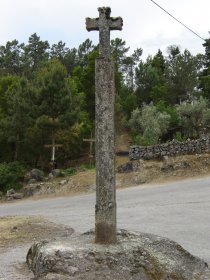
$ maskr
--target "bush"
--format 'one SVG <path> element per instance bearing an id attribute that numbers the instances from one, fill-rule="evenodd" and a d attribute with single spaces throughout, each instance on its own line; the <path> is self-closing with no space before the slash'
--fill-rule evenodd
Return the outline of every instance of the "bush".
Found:
<path id="1" fill-rule="evenodd" d="M 72 176 L 76 173 L 76 169 L 71 167 L 68 168 L 63 170 L 62 169 L 62 173 L 66 176 Z"/>
<path id="2" fill-rule="evenodd" d="M 95 165 L 93 164 L 81 164 L 79 168 L 80 171 L 94 170 L 95 169 Z"/>
<path id="3" fill-rule="evenodd" d="M 137 134 L 139 135 L 136 135 L 133 139 L 134 144 L 140 146 L 148 146 L 153 145 L 152 141 L 149 141 L 151 140 L 146 138 L 141 134 Z"/>
<path id="4" fill-rule="evenodd" d="M 24 176 L 26 170 L 25 169 L 20 163 L 16 162 L 13 162 L 9 163 L 0 163 L 0 191 L 6 192 L 7 190 L 12 188 L 15 189 L 19 189 L 22 187 L 21 183 L 20 183 Z"/>
<path id="5" fill-rule="evenodd" d="M 195 138 L 193 139 L 199 138 L 200 134 L 200 131 L 204 128 L 208 127 L 210 119 L 210 110 L 208 106 L 208 101 L 200 96 L 200 99 L 195 101 L 191 103 L 183 103 L 179 105 L 176 106 L 176 110 L 179 116 L 181 121 L 180 122 L 182 130 L 182 133 L 188 138 Z"/>
<path id="6" fill-rule="evenodd" d="M 141 109 L 141 110 L 137 108 L 132 113 L 131 118 L 129 121 L 129 125 L 131 129 L 131 130 L 135 137 L 134 141 L 140 145 L 153 145 L 159 143 L 160 138 L 166 133 L 169 127 L 170 121 L 170 115 L 165 112 L 159 112 L 155 106 L 153 104 L 147 105 L 144 104 Z"/>
<path id="7" fill-rule="evenodd" d="M 180 132 L 176 132 L 175 135 L 175 139 L 180 142 L 183 142 L 187 140 L 187 137 Z"/>

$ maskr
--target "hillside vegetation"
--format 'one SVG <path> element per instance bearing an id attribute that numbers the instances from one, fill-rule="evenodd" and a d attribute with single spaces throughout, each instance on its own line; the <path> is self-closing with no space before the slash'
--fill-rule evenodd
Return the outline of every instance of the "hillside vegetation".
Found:
<path id="1" fill-rule="evenodd" d="M 17 188 L 21 187 L 19 184 L 25 171 L 35 167 L 47 172 L 52 155 L 52 147 L 56 146 L 55 157 L 58 167 L 64 169 L 71 167 L 73 162 L 86 163 L 90 149 L 89 143 L 82 140 L 94 137 L 95 105 L 95 59 L 98 55 L 98 47 L 88 39 L 76 48 L 69 49 L 62 41 L 51 45 L 46 41 L 41 40 L 35 32 L 29 38 L 27 44 L 19 43 L 17 39 L 8 42 L 0 47 L 0 177 L 5 179 L 0 181 L 0 191 L 4 192 L 11 187 L 11 184 Z M 204 44 L 205 54 L 192 55 L 188 50 L 175 46 L 168 46 L 168 54 L 164 56 L 160 49 L 154 56 L 150 56 L 145 60 L 141 59 L 143 51 L 140 47 L 131 52 L 123 39 L 117 38 L 111 41 L 111 56 L 115 63 L 116 105 L 116 118 L 117 140 L 122 139 L 125 132 L 129 137 L 129 144 L 149 145 L 168 141 L 175 139 L 182 141 L 188 138 L 195 139 L 209 134 L 210 108 L 209 100 L 210 96 L 210 39 L 206 39 Z M 128 150 L 128 145 L 118 150 Z"/>

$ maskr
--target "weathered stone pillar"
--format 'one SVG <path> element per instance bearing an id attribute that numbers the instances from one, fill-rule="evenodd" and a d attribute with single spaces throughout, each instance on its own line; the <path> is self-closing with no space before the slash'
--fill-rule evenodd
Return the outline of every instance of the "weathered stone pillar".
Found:
<path id="1" fill-rule="evenodd" d="M 116 243 L 116 201 L 115 178 L 115 154 L 114 105 L 115 84 L 114 79 L 114 66 L 112 61 L 110 58 L 110 30 L 121 30 L 122 28 L 123 22 L 121 17 L 114 18 L 110 17 L 111 11 L 110 7 L 98 8 L 99 14 L 99 18 L 86 18 L 86 27 L 88 31 L 99 30 L 99 57 L 96 61 L 95 71 L 96 87 L 96 119 L 95 123 L 96 135 L 96 195 L 95 218 L 95 239 L 96 243 Z"/>
<path id="2" fill-rule="evenodd" d="M 115 97 L 114 68 L 113 62 L 109 59 L 99 58 L 96 62 L 95 70 L 97 74 L 96 77 L 96 149 L 96 195 L 95 218 L 95 241 L 98 243 L 116 243 L 116 201 L 115 178 L 115 140 L 114 117 L 114 101 Z"/>

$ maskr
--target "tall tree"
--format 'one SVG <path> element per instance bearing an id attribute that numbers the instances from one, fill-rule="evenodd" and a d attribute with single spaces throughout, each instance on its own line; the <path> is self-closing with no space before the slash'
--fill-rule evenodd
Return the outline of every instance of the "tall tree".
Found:
<path id="1" fill-rule="evenodd" d="M 60 40 L 57 44 L 53 44 L 50 51 L 50 57 L 53 58 L 57 59 L 65 66 L 67 70 L 68 76 L 72 76 L 73 68 L 79 64 L 79 58 L 77 49 L 75 48 L 70 49 L 66 47 L 66 44 L 61 41 Z M 85 56 L 88 54 L 86 53 L 82 55 L 82 47 L 80 44 L 80 52 L 81 64 L 83 64 L 86 59 L 86 58 L 83 57 L 83 55 Z M 85 45 L 85 43 L 82 44 Z"/>
<path id="2" fill-rule="evenodd" d="M 186 48 L 182 54 L 177 46 L 172 46 L 168 48 L 169 54 L 166 64 L 166 68 L 167 68 L 165 73 L 166 75 L 168 95 L 168 102 L 173 105 L 185 100 L 192 100 L 195 94 L 195 90 L 198 84 L 197 76 L 198 70 L 198 62 L 196 57 L 192 55 Z"/>
<path id="3" fill-rule="evenodd" d="M 50 47 L 48 41 L 44 41 L 40 40 L 40 37 L 35 33 L 29 37 L 28 43 L 24 48 L 24 58 L 25 70 L 25 74 L 26 76 L 31 73 L 34 73 L 40 65 L 43 62 L 48 60 L 49 56 L 49 49 Z"/>
<path id="4" fill-rule="evenodd" d="M 63 62 L 67 70 L 68 76 L 72 76 L 73 70 L 78 64 L 78 60 L 77 49 L 75 48 L 71 48 L 73 49 L 68 49 L 65 55 Z"/>
<path id="5" fill-rule="evenodd" d="M 167 103 L 168 99 L 168 94 L 166 82 L 166 59 L 165 59 L 161 50 L 158 50 L 157 54 L 154 56 L 151 63 L 156 72 L 156 79 L 157 77 L 156 83 L 153 87 L 152 89 L 151 96 L 154 103 L 158 103 L 158 102 L 162 101 Z"/>
<path id="6" fill-rule="evenodd" d="M 29 84 L 25 78 L 21 78 L 16 76 L 5 77 L 10 84 L 6 90 L 5 95 L 6 109 L 3 116 L 0 121 L 0 130 L 1 140 L 6 140 L 10 145 L 14 151 L 13 158 L 14 161 L 20 160 L 20 150 L 24 145 L 25 140 L 28 127 L 33 123 L 33 119 L 31 115 L 32 106 L 33 102 L 33 93 Z"/>
<path id="7" fill-rule="evenodd" d="M 79 92 L 83 92 L 85 97 L 85 100 L 84 109 L 89 115 L 92 122 L 95 118 L 95 60 L 97 56 L 98 58 L 98 50 L 94 50 L 88 54 L 87 57 L 87 65 L 84 67 L 79 66 L 75 67 L 74 71 L 73 72 L 73 78 L 77 85 Z"/>
<path id="8" fill-rule="evenodd" d="M 20 43 L 16 40 L 12 40 L 14 41 L 8 41 L 5 46 L 0 46 L 0 74 L 4 75 L 7 74 L 16 75 L 20 75 L 22 71 L 22 59 L 24 44 L 18 44 Z"/>
<path id="9" fill-rule="evenodd" d="M 39 117 L 36 122 L 37 127 L 41 128 L 47 139 L 51 140 L 52 150 L 52 154 L 55 146 L 58 130 L 70 128 L 78 120 L 79 116 L 79 111 L 81 104 L 81 100 L 82 96 L 78 94 L 77 90 L 72 80 L 67 77 L 67 72 L 65 67 L 57 60 L 53 59 L 47 63 L 44 67 L 40 68 L 37 75 L 38 97 L 37 97 L 39 108 Z"/>
<path id="10" fill-rule="evenodd" d="M 79 45 L 78 50 L 78 64 L 82 67 L 83 67 L 87 66 L 88 60 L 88 56 L 93 50 L 95 46 L 93 45 L 91 40 L 90 39 L 86 39 L 83 43 Z"/>
<path id="11" fill-rule="evenodd" d="M 203 45 L 205 48 L 204 64 L 203 66 L 204 68 L 202 72 L 201 71 L 200 80 L 200 88 L 202 89 L 203 93 L 203 94 L 206 98 L 210 99 L 210 38 L 208 39 L 206 39 L 205 43 Z M 209 33 L 210 35 L 210 32 Z"/>
<path id="12" fill-rule="evenodd" d="M 158 71 L 152 64 L 153 60 L 152 57 L 148 57 L 145 62 L 141 61 L 136 69 L 136 94 L 139 107 L 144 103 L 149 104 L 153 99 L 152 100 L 152 95 L 153 89 L 157 86 L 159 78 Z"/>
<path id="13" fill-rule="evenodd" d="M 128 56 L 123 59 L 122 64 L 123 75 L 125 79 L 125 82 L 127 86 L 131 91 L 132 93 L 134 90 L 135 70 L 140 61 L 140 56 L 141 58 L 142 52 L 143 52 L 141 48 L 137 48 L 133 53 L 131 56 Z"/>
<path id="14" fill-rule="evenodd" d="M 50 50 L 50 56 L 51 58 L 55 58 L 62 62 L 64 61 L 64 58 L 69 50 L 67 47 L 65 47 L 66 44 L 64 42 L 60 41 L 56 44 L 53 44 Z"/>

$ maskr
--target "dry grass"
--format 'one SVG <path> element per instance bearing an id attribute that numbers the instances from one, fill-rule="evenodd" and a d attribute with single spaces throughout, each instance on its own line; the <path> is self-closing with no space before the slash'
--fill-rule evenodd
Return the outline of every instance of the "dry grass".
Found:
<path id="1" fill-rule="evenodd" d="M 52 223 L 41 217 L 33 216 L 34 217 L 9 216 L 7 217 L 0 218 L 0 248 L 10 247 L 15 245 L 39 240 L 58 236 L 68 234 L 70 234 L 74 231 L 70 228 Z"/>

